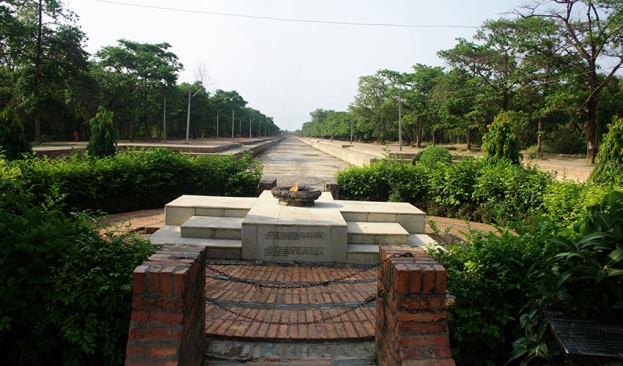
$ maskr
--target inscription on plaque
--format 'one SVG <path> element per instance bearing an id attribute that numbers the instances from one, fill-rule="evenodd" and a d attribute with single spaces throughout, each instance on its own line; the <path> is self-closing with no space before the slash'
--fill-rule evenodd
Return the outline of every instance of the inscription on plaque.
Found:
<path id="1" fill-rule="evenodd" d="M 284 247 L 276 246 L 269 246 L 264 249 L 264 257 L 270 257 L 287 258 L 291 256 L 300 256 L 304 255 L 313 256 L 324 256 L 324 247 L 294 247 L 288 246 Z"/>
<path id="2" fill-rule="evenodd" d="M 620 319 L 614 318 L 586 319 L 570 316 L 566 314 L 552 311 L 547 311 L 546 316 L 549 322 L 552 332 L 563 350 L 566 357 L 570 359 L 582 359 L 607 362 L 612 361 L 619 362 L 623 360 L 623 323 Z"/>
<path id="3" fill-rule="evenodd" d="M 280 240 L 295 241 L 303 239 L 324 239 L 324 232 L 289 232 L 273 231 L 269 231 L 264 234 L 264 240 Z"/>

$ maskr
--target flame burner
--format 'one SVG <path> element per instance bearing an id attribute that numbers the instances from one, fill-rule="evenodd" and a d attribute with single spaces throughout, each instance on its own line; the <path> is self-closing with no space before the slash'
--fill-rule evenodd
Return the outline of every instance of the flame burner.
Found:
<path id="1" fill-rule="evenodd" d="M 303 187 L 299 187 L 297 191 L 291 191 L 290 188 L 292 187 L 276 187 L 271 190 L 272 195 L 279 200 L 279 204 L 290 206 L 296 206 L 301 207 L 312 206 L 314 205 L 314 201 L 318 199 L 322 193 L 320 190 L 314 190 L 310 188 Z"/>

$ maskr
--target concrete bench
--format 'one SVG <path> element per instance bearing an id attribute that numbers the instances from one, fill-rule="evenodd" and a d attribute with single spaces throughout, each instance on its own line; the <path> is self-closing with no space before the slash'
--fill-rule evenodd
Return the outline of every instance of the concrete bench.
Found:
<path id="1" fill-rule="evenodd" d="M 342 148 L 349 148 L 355 146 L 351 144 L 344 144 L 343 143 Z"/>

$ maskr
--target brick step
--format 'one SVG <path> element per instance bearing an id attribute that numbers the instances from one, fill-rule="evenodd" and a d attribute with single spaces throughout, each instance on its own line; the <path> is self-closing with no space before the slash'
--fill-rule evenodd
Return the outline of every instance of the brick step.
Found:
<path id="1" fill-rule="evenodd" d="M 350 244 L 387 245 L 405 245 L 409 243 L 409 234 L 399 223 L 381 222 L 347 222 L 347 243 Z"/>
<path id="2" fill-rule="evenodd" d="M 193 216 L 181 225 L 181 237 L 186 238 L 228 239 L 234 239 L 241 240 L 241 230 L 243 218 L 233 217 L 194 216 Z"/>

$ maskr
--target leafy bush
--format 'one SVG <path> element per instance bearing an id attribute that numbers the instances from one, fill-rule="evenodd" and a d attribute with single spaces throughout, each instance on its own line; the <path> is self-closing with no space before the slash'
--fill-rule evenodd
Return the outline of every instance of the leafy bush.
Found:
<path id="1" fill-rule="evenodd" d="M 451 217 L 458 217 L 458 212 L 461 207 L 472 202 L 472 198 L 473 190 L 483 163 L 483 160 L 469 159 L 465 159 L 454 165 L 438 165 L 427 169 L 427 176 L 428 180 L 427 184 L 429 188 L 427 198 L 433 201 L 439 205 L 438 210 L 432 212 L 429 209 L 429 214 Z"/>
<path id="2" fill-rule="evenodd" d="M 535 167 L 530 166 L 526 167 L 513 164 L 508 160 L 504 159 L 494 164 L 482 164 L 473 189 L 472 198 L 475 205 L 487 207 L 499 213 L 501 219 L 505 221 L 514 221 L 525 218 L 542 213 L 544 195 L 547 188 L 553 180 L 553 174 L 540 171 Z"/>
<path id="3" fill-rule="evenodd" d="M 608 125 L 608 131 L 604 136 L 603 142 L 600 145 L 596 159 L 597 163 L 589 179 L 592 182 L 600 184 L 608 183 L 609 184 L 623 184 L 623 118 L 618 117 L 614 117 L 612 123 Z"/>
<path id="4" fill-rule="evenodd" d="M 574 225 L 575 235 L 558 237 L 553 241 L 558 250 L 546 256 L 544 268 L 539 272 L 533 288 L 538 289 L 531 294 L 532 299 L 522 312 L 521 319 L 522 337 L 515 339 L 512 359 L 522 358 L 523 363 L 544 361 L 553 362 L 557 353 L 557 345 L 546 331 L 547 323 L 543 311 L 548 310 L 563 311 L 568 314 L 583 317 L 610 314 L 619 318 L 623 315 L 623 192 L 611 192 L 599 203 L 588 208 L 588 217 Z"/>
<path id="5" fill-rule="evenodd" d="M 30 144 L 27 140 L 24 133 L 23 125 L 17 118 L 12 110 L 6 108 L 0 112 L 0 150 L 8 160 L 13 160 L 22 158 L 24 154 L 29 154 L 33 152 Z"/>
<path id="6" fill-rule="evenodd" d="M 515 164 L 519 164 L 521 160 L 520 148 L 520 144 L 519 140 L 513 131 L 507 112 L 501 112 L 488 127 L 488 132 L 482 137 L 482 150 L 487 161 L 495 163 L 503 159 L 507 159 Z"/>
<path id="7" fill-rule="evenodd" d="M 414 157 L 412 162 L 421 164 L 427 166 L 431 166 L 437 164 L 452 164 L 452 156 L 448 149 L 441 147 L 435 146 L 431 146 L 417 153 Z"/>
<path id="8" fill-rule="evenodd" d="M 557 232 L 556 227 L 544 221 L 531 230 L 512 232 L 507 228 L 485 234 L 473 230 L 469 232 L 465 243 L 451 243 L 444 246 L 445 250 L 440 250 L 431 253 L 447 269 L 447 285 L 449 293 L 454 296 L 454 300 L 448 303 L 448 321 L 454 358 L 458 365 L 503 365 L 512 349 L 511 342 L 520 336 L 519 323 L 520 313 L 543 265 L 543 258 L 553 249 L 546 244 Z"/>
<path id="9" fill-rule="evenodd" d="M 93 227 L 85 214 L 67 216 L 62 212 L 58 192 L 51 189 L 38 197 L 19 176 L 19 171 L 7 169 L 5 165 L 0 171 L 0 193 L 3 198 L 0 202 L 0 273 L 0 363 L 7 365 L 52 364 L 75 365 L 119 365 L 123 362 L 131 309 L 131 283 L 133 269 L 155 251 L 150 242 L 125 236 L 100 237 L 98 229 Z"/>
<path id="10" fill-rule="evenodd" d="M 113 126 L 113 117 L 114 113 L 100 106 L 96 116 L 90 120 L 91 128 L 91 138 L 86 148 L 87 155 L 99 158 L 115 155 L 117 151 L 116 142 L 119 137 L 119 131 Z"/>
<path id="11" fill-rule="evenodd" d="M 40 195 L 51 186 L 56 186 L 62 194 L 67 195 L 66 201 L 68 208 L 80 210 L 88 209 L 99 210 L 112 213 L 160 207 L 183 194 L 249 196 L 253 196 L 261 177 L 261 166 L 248 154 L 238 158 L 231 156 L 203 156 L 195 157 L 163 149 L 149 151 L 124 151 L 110 157 L 99 159 L 82 159 L 76 155 L 56 160 L 36 159 L 14 162 L 13 165 L 19 167 L 24 177 L 32 187 L 36 187 L 34 193 Z"/>

